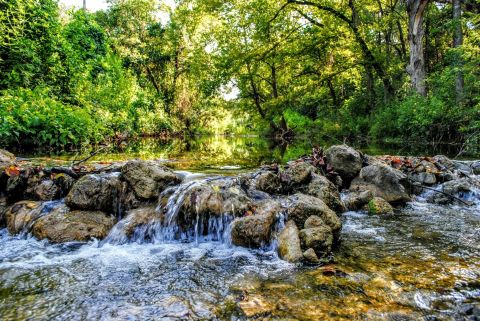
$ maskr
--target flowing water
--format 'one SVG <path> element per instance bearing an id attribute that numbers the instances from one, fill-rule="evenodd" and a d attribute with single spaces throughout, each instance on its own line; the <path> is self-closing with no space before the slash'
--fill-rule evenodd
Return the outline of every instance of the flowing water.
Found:
<path id="1" fill-rule="evenodd" d="M 321 266 L 297 266 L 278 259 L 274 244 L 261 250 L 251 250 L 232 246 L 229 241 L 228 230 L 231 219 L 228 215 L 206 222 L 194 222 L 192 230 L 182 231 L 175 222 L 179 205 L 187 190 L 207 179 L 218 179 L 218 167 L 214 176 L 208 169 L 202 174 L 190 175 L 184 184 L 166 192 L 160 197 L 159 206 L 166 210 L 165 219 L 140 227 L 130 237 L 123 233 L 130 217 L 120 221 L 105 240 L 84 243 L 52 244 L 34 239 L 28 235 L 10 236 L 6 230 L 0 230 L 0 320 L 242 320 L 250 316 L 268 320 L 480 320 L 480 191 L 461 197 L 472 202 L 472 206 L 430 204 L 425 201 L 426 193 L 392 215 L 373 216 L 361 211 L 343 213 L 342 243 L 328 264 Z M 46 204 L 41 211 L 43 215 L 61 202 Z M 244 166 L 231 158 L 221 166 Z M 229 167 L 222 171 L 229 176 L 233 170 Z M 161 198 L 168 198 L 162 206 Z"/>

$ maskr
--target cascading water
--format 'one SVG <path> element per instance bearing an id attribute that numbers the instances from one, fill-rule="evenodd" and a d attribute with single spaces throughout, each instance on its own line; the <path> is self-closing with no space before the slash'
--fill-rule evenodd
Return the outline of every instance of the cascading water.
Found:
<path id="1" fill-rule="evenodd" d="M 185 221 L 182 209 L 186 197 L 191 196 L 195 190 L 213 181 L 224 179 L 221 177 L 216 177 L 212 178 L 188 180 L 178 186 L 168 188 L 159 195 L 158 205 L 153 209 L 151 208 L 141 209 L 128 213 L 126 217 L 119 221 L 101 244 L 124 244 L 129 242 L 144 243 L 160 243 L 181 241 L 184 242 L 195 242 L 197 245 L 202 242 L 220 242 L 230 245 L 230 225 L 234 218 L 235 208 L 232 207 L 231 212 L 227 211 L 219 215 L 205 215 L 205 213 L 200 213 L 199 202 L 194 202 L 195 214 L 193 219 Z M 150 217 L 145 221 L 136 222 L 137 218 L 143 215 Z M 131 230 L 133 225 L 133 232 L 127 233 L 127 231 Z"/>

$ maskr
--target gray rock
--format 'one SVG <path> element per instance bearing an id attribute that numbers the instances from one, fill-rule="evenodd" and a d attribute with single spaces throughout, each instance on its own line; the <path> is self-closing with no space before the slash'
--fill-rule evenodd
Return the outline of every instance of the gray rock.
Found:
<path id="1" fill-rule="evenodd" d="M 32 234 L 39 239 L 47 239 L 55 243 L 78 241 L 85 242 L 93 238 L 98 239 L 103 239 L 108 233 L 114 225 L 116 221 L 114 217 L 100 211 L 71 211 L 65 206 L 55 209 L 51 212 L 35 221 L 32 228 Z"/>
<path id="2" fill-rule="evenodd" d="M 5 215 L 6 223 L 8 231 L 12 234 L 17 234 L 24 230 L 28 230 L 29 224 L 39 217 L 40 217 L 43 206 L 42 207 L 42 202 L 25 201 L 21 201 L 14 204 L 7 209 Z"/>
<path id="3" fill-rule="evenodd" d="M 472 177 L 470 178 L 465 178 L 449 181 L 441 185 L 441 189 L 444 193 L 429 192 L 428 201 L 440 204 L 447 204 L 455 202 L 454 198 L 447 196 L 450 195 L 460 197 L 475 194 L 480 188 L 480 177 Z"/>
<path id="4" fill-rule="evenodd" d="M 34 188 L 34 192 L 36 199 L 44 201 L 47 201 L 55 199 L 59 196 L 60 192 L 60 191 L 56 184 L 51 180 L 44 180 Z"/>
<path id="5" fill-rule="evenodd" d="M 414 173 L 410 175 L 410 179 L 421 184 L 426 185 L 433 185 L 437 183 L 437 180 L 435 174 L 428 172 L 421 172 L 419 173 Z"/>
<path id="6" fill-rule="evenodd" d="M 315 215 L 321 218 L 332 230 L 335 233 L 339 232 L 341 225 L 341 221 L 333 211 L 321 200 L 315 197 L 298 193 L 289 197 L 288 218 L 289 220 L 293 220 L 298 226 L 302 227 L 310 216 Z"/>
<path id="7" fill-rule="evenodd" d="M 338 190 L 335 185 L 324 176 L 316 174 L 312 174 L 312 178 L 310 182 L 302 191 L 306 194 L 313 196 L 322 200 L 329 207 L 333 210 L 340 213 L 345 211 L 346 209 L 340 197 L 340 194 Z"/>
<path id="8" fill-rule="evenodd" d="M 470 166 L 474 175 L 480 175 L 480 161 L 477 161 L 473 162 Z"/>
<path id="9" fill-rule="evenodd" d="M 299 232 L 295 222 L 291 221 L 287 221 L 285 228 L 281 232 L 278 238 L 278 250 L 280 258 L 286 261 L 291 262 L 299 262 L 303 257 L 303 255 L 300 244 Z"/>
<path id="10" fill-rule="evenodd" d="M 136 161 L 131 161 L 124 165 L 121 170 L 122 176 L 131 186 L 138 197 L 145 199 L 149 199 L 157 197 L 166 187 L 173 184 L 177 184 L 181 182 L 181 177 L 171 170 L 152 161 L 146 161 L 134 160 Z"/>
<path id="11" fill-rule="evenodd" d="M 303 254 L 304 259 L 308 262 L 315 264 L 321 263 L 320 262 L 320 261 L 314 250 L 315 249 L 309 248 Z"/>
<path id="12" fill-rule="evenodd" d="M 277 194 L 282 192 L 283 190 L 283 186 L 281 181 L 277 174 L 274 173 L 270 171 L 266 171 L 264 172 L 260 172 L 255 178 L 255 185 L 256 189 L 270 194 Z"/>
<path id="13" fill-rule="evenodd" d="M 346 145 L 337 145 L 331 147 L 327 149 L 325 154 L 328 164 L 332 166 L 335 171 L 340 174 L 340 175 L 345 182 L 347 182 L 354 178 L 358 174 L 362 167 L 363 163 L 362 159 L 361 154 L 352 148 Z"/>
<path id="14" fill-rule="evenodd" d="M 367 204 L 368 204 L 368 202 L 374 198 L 373 192 L 370 190 L 366 190 L 362 191 L 353 191 L 355 192 L 350 191 L 344 198 L 343 201 L 348 210 L 353 211 L 359 210 L 360 209 Z"/>
<path id="15" fill-rule="evenodd" d="M 256 205 L 255 211 L 252 215 L 235 219 L 232 223 L 232 231 L 231 229 L 232 242 L 234 245 L 255 248 L 259 248 L 266 245 L 270 242 L 273 228 L 278 214 L 283 211 L 283 210 L 279 202 L 272 200 L 266 200 Z"/>
<path id="16" fill-rule="evenodd" d="M 116 208 L 119 191 L 121 190 L 121 182 L 118 173 L 111 174 L 106 174 L 96 175 L 98 174 L 87 175 L 78 180 L 74 185 L 65 199 L 65 203 L 70 207 L 74 209 L 89 210 L 98 210 L 108 212 L 115 212 Z"/>
<path id="17" fill-rule="evenodd" d="M 452 171 L 455 169 L 455 165 L 452 160 L 451 160 L 447 157 L 443 155 L 436 155 L 438 156 L 434 156 L 433 159 L 436 163 L 440 170 L 444 171 L 447 170 Z"/>
<path id="18" fill-rule="evenodd" d="M 311 179 L 312 175 L 316 170 L 316 168 L 310 164 L 302 161 L 298 162 L 294 162 L 290 163 L 287 169 L 282 173 L 285 178 L 286 182 L 289 186 L 294 186 L 303 184 L 307 184 Z"/>
<path id="19" fill-rule="evenodd" d="M 405 202 L 411 200 L 406 188 L 408 185 L 407 176 L 402 172 L 386 165 L 369 165 L 369 166 L 362 168 L 358 177 L 353 180 L 350 187 L 350 190 L 355 191 L 361 191 L 370 190 L 374 196 L 382 198 L 389 202 Z"/>
<path id="20" fill-rule="evenodd" d="M 325 225 L 317 227 L 300 230 L 299 236 L 301 241 L 302 248 L 312 248 L 318 256 L 322 257 L 330 253 L 333 243 L 333 235 L 332 231 L 329 226 Z"/>

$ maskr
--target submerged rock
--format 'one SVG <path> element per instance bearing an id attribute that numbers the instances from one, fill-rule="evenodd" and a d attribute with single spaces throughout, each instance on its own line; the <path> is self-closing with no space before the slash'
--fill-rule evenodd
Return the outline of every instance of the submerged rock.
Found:
<path id="1" fill-rule="evenodd" d="M 299 235 L 299 231 L 294 221 L 288 221 L 285 226 L 285 227 L 281 232 L 278 238 L 278 250 L 280 258 L 286 261 L 291 262 L 299 262 L 303 258 L 303 254 L 301 248 Z"/>
<path id="2" fill-rule="evenodd" d="M 121 186 L 121 182 L 118 173 L 114 173 L 112 174 L 98 174 L 87 175 L 78 180 L 74 185 L 65 199 L 66 204 L 73 209 L 90 210 L 99 210 L 107 212 L 115 212 L 116 208 L 116 203 Z"/>
<path id="3" fill-rule="evenodd" d="M 289 196 L 288 218 L 294 221 L 298 226 L 303 227 L 308 218 L 313 215 L 320 217 L 326 225 L 328 225 L 334 233 L 338 233 L 341 227 L 341 221 L 333 211 L 321 200 L 315 197 L 299 193 Z"/>
<path id="4" fill-rule="evenodd" d="M 374 197 L 367 205 L 367 209 L 369 214 L 393 214 L 394 210 L 392 206 L 385 200 L 384 199 L 379 197 Z"/>
<path id="5" fill-rule="evenodd" d="M 172 184 L 177 184 L 181 182 L 181 177 L 168 168 L 160 165 L 152 161 L 146 161 L 134 160 L 136 161 L 131 161 L 124 165 L 121 170 L 122 176 L 131 186 L 138 197 L 145 199 L 149 199 L 157 197 L 166 187 Z"/>
<path id="6" fill-rule="evenodd" d="M 327 255 L 331 250 L 333 243 L 333 235 L 332 231 L 330 227 L 326 225 L 322 225 L 317 227 L 308 228 L 300 230 L 299 236 L 301 241 L 302 248 L 313 248 L 316 254 L 321 257 Z"/>
<path id="7" fill-rule="evenodd" d="M 386 165 L 376 164 L 378 165 L 370 165 L 361 169 L 359 176 L 352 181 L 350 188 L 353 191 L 363 191 L 368 190 L 372 192 L 374 196 L 382 198 L 389 202 L 406 202 L 411 200 L 406 188 L 408 185 L 407 176 L 402 172 Z"/>
<path id="8" fill-rule="evenodd" d="M 114 217 L 100 211 L 70 211 L 67 206 L 62 206 L 55 209 L 51 212 L 35 221 L 32 228 L 32 234 L 39 239 L 47 239 L 55 243 L 78 241 L 84 242 L 93 239 L 103 239 L 114 225 L 116 221 Z"/>
<path id="9" fill-rule="evenodd" d="M 12 234 L 17 234 L 28 227 L 28 225 L 40 216 L 42 208 L 42 202 L 26 201 L 20 201 L 11 206 L 7 209 L 5 214 L 7 229 Z"/>
<path id="10" fill-rule="evenodd" d="M 324 176 L 316 174 L 312 174 L 312 178 L 309 184 L 304 188 L 302 190 L 304 193 L 315 197 L 320 199 L 329 207 L 333 210 L 337 212 L 344 212 L 346 209 L 340 197 L 338 190 L 335 185 Z"/>
<path id="11" fill-rule="evenodd" d="M 354 149 L 346 145 L 337 145 L 333 146 L 326 150 L 325 154 L 327 162 L 342 178 L 345 182 L 349 182 L 358 174 L 362 167 L 363 163 L 361 154 Z"/>
<path id="12" fill-rule="evenodd" d="M 232 222 L 231 229 L 232 244 L 239 246 L 258 248 L 263 246 L 269 243 L 271 239 L 272 229 L 276 219 L 277 213 L 281 212 L 282 209 L 279 203 L 275 201 L 266 201 L 258 206 L 254 214 L 245 217 L 237 218 Z"/>

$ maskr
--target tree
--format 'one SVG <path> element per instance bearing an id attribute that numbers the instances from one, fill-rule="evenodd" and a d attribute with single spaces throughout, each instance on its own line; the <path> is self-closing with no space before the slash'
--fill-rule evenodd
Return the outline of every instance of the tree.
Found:
<path id="1" fill-rule="evenodd" d="M 453 47 L 458 49 L 462 47 L 463 43 L 463 35 L 461 18 L 462 16 L 462 0 L 453 0 L 452 2 L 453 12 L 454 28 Z M 464 79 L 462 71 L 462 58 L 460 53 L 456 52 L 455 55 L 455 67 L 458 69 L 456 79 L 455 85 L 457 97 L 457 101 L 459 102 L 463 99 L 464 85 Z"/>
<path id="2" fill-rule="evenodd" d="M 430 0 L 407 0 L 407 11 L 409 24 L 408 25 L 408 38 L 410 46 L 410 56 L 409 63 L 407 67 L 407 71 L 410 75 L 412 87 L 422 96 L 426 96 L 427 92 L 425 81 L 426 76 L 425 67 L 424 46 L 423 42 L 425 32 L 423 23 L 425 10 Z"/>

